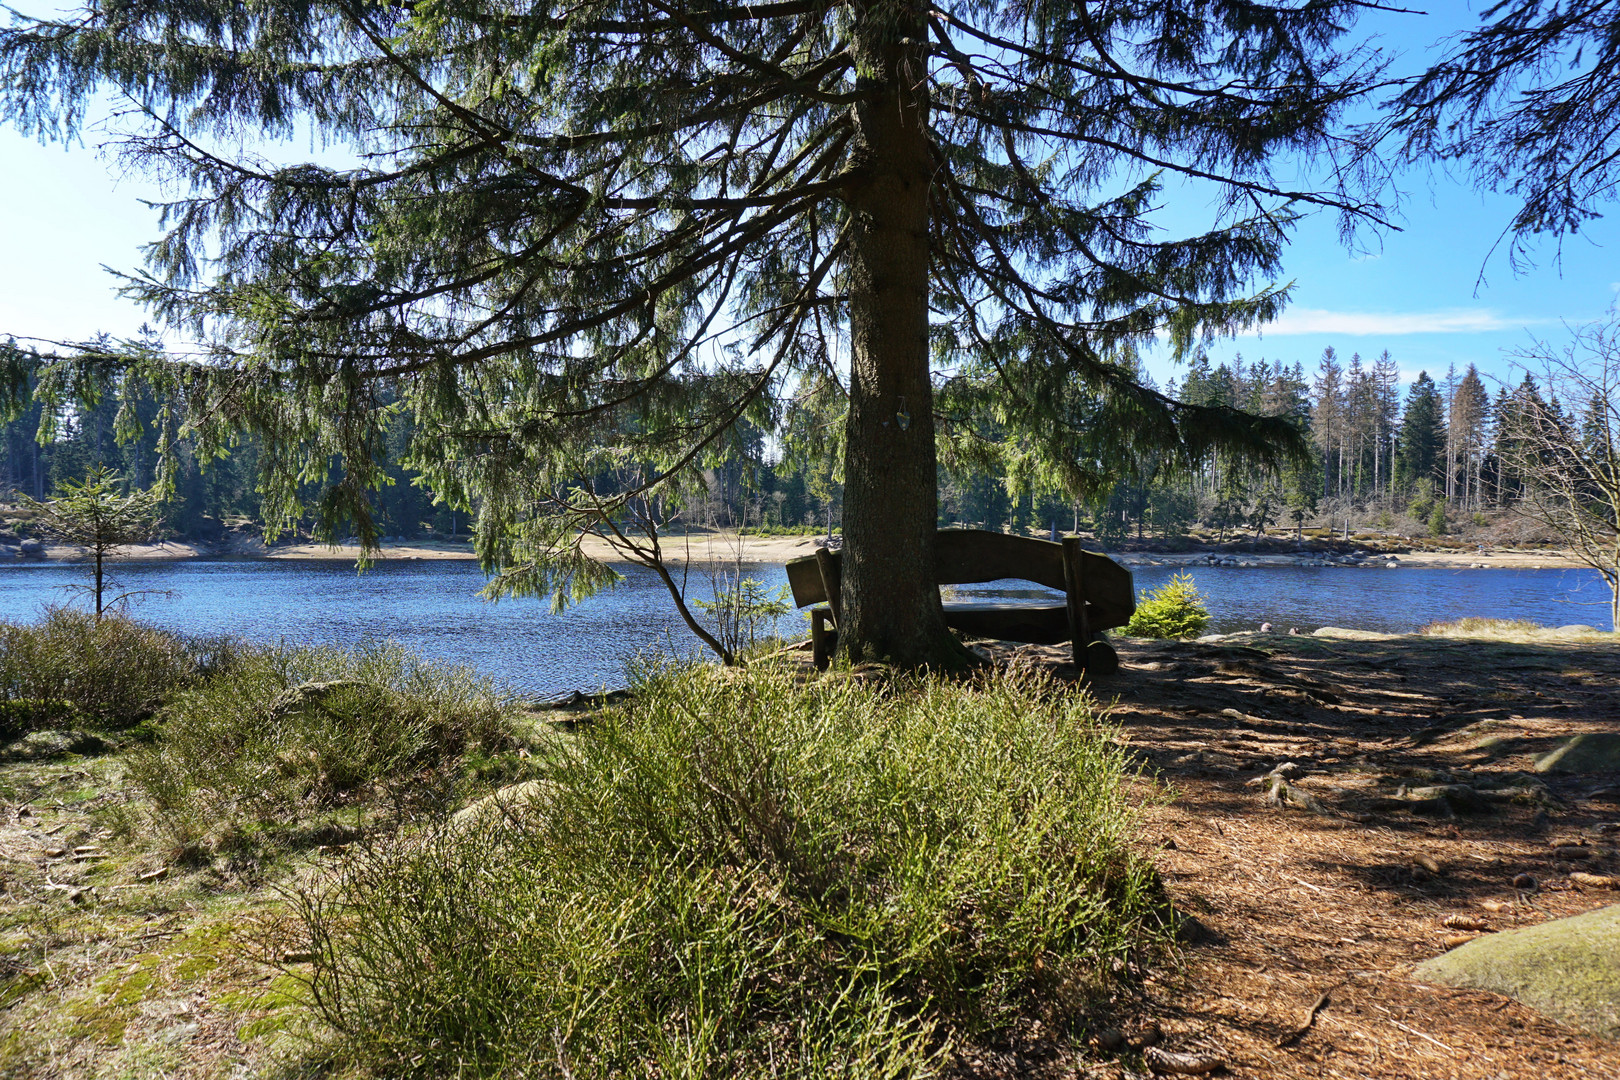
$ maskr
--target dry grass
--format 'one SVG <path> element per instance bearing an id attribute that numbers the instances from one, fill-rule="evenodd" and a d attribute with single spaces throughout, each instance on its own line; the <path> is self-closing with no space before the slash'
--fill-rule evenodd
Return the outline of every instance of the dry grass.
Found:
<path id="1" fill-rule="evenodd" d="M 1468 617 L 1449 622 L 1428 624 L 1418 632 L 1427 637 L 1473 639 L 1514 643 L 1584 641 L 1598 642 L 1620 640 L 1620 634 L 1600 631 L 1593 627 L 1576 624 L 1557 627 L 1548 627 L 1526 620 L 1511 620 Z"/>
<path id="2" fill-rule="evenodd" d="M 0 766 L 0 856 L 7 866 L 5 893 L 0 899 L 0 1077 L 159 1080 L 261 1075 L 276 1062 L 294 1059 L 300 1044 L 287 1036 L 300 1025 L 299 985 L 259 963 L 266 929 L 283 917 L 284 901 L 255 868 L 226 862 L 176 864 L 160 850 L 121 840 L 103 822 L 106 809 L 121 800 L 122 766 L 117 757 L 75 758 Z M 307 866 L 288 867 L 274 877 L 307 871 Z"/>

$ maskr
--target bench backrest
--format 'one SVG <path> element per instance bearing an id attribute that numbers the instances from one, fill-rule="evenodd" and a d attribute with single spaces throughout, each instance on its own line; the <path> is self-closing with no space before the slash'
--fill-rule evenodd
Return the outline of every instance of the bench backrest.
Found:
<path id="1" fill-rule="evenodd" d="M 1061 592 L 1065 591 L 1062 543 L 981 530 L 945 529 L 935 533 L 935 581 L 941 585 L 966 584 L 1008 579 L 1027 580 Z M 1125 625 L 1135 607 L 1134 584 L 1129 571 L 1104 555 L 1085 551 L 1086 602 L 1096 629 Z M 786 568 L 795 603 L 801 607 L 828 601 L 817 559 L 809 555 L 789 562 Z M 834 552 L 831 556 L 841 572 L 841 553 Z"/>

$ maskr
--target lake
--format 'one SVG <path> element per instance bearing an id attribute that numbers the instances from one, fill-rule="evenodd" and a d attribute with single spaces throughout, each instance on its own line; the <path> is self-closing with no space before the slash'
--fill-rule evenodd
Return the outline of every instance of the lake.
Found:
<path id="1" fill-rule="evenodd" d="M 702 651 L 674 611 L 662 585 L 651 571 L 625 566 L 625 583 L 559 615 L 539 600 L 485 602 L 475 595 L 485 580 L 474 561 L 386 561 L 361 574 L 343 560 L 234 560 L 136 561 L 115 566 L 120 589 L 168 590 L 168 597 L 146 597 L 131 609 L 138 619 L 187 634 L 236 634 L 254 641 L 349 645 L 368 637 L 393 638 L 432 658 L 467 664 L 539 697 L 622 684 L 624 660 L 644 649 L 694 656 Z M 1612 630 L 1603 580 L 1592 570 L 1357 569 L 1329 567 L 1196 568 L 1191 571 L 1213 614 L 1212 633 L 1254 629 L 1268 620 L 1278 632 L 1332 625 L 1397 633 L 1465 615 L 1522 618 L 1553 626 L 1580 622 Z M 84 568 L 70 564 L 17 561 L 0 567 L 0 620 L 32 620 L 43 606 L 73 599 L 62 587 L 86 580 Z M 958 588 L 960 599 L 1045 599 L 1045 590 L 995 584 Z M 1174 567 L 1139 567 L 1133 571 L 1138 588 L 1157 588 L 1179 570 Z M 781 566 L 755 566 L 746 570 L 773 588 L 787 580 Z M 693 596 L 711 597 L 705 573 L 692 573 Z M 803 623 L 797 615 L 781 620 L 781 633 L 798 632 Z"/>

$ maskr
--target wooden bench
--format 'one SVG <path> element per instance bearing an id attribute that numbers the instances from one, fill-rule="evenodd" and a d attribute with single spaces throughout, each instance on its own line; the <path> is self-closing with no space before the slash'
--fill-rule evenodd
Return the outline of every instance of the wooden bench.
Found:
<path id="1" fill-rule="evenodd" d="M 1000 606 L 972 603 L 945 603 L 946 625 L 971 636 L 1045 644 L 1071 643 L 1076 664 L 1095 674 L 1107 674 L 1118 668 L 1117 653 L 1099 636 L 1102 630 L 1126 625 L 1135 609 L 1134 581 L 1129 570 L 1105 556 L 1083 550 L 1078 538 L 1055 542 L 993 532 L 940 529 L 935 539 L 935 578 L 938 585 L 970 584 L 1006 579 L 1027 580 L 1065 593 L 1063 604 Z M 826 627 L 829 617 L 835 629 L 841 613 L 841 553 L 819 548 L 814 555 L 791 560 L 786 568 L 796 606 L 827 605 L 812 608 L 812 650 L 817 667 L 826 667 L 837 639 Z"/>

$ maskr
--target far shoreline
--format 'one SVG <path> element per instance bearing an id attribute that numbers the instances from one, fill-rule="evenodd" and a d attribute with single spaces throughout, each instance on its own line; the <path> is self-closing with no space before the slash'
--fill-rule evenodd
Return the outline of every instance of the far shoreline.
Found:
<path id="1" fill-rule="evenodd" d="M 1393 552 L 1356 542 L 1304 543 L 1270 537 L 1263 543 L 1272 550 L 1254 551 L 1255 543 L 1192 543 L 1182 551 L 1114 550 L 1088 541 L 1128 568 L 1171 567 L 1192 570 L 1211 566 L 1247 568 L 1329 566 L 1348 568 L 1507 569 L 1579 569 L 1587 567 L 1569 552 L 1543 549 L 1410 550 L 1401 545 Z M 806 535 L 756 536 L 719 531 L 664 537 L 661 544 L 668 563 L 779 565 L 814 552 L 823 537 Z M 267 546 L 257 539 L 216 544 L 180 541 L 131 546 L 121 550 L 114 561 L 181 561 L 214 559 L 356 561 L 362 553 L 357 542 L 332 545 L 308 542 Z M 378 562 L 439 561 L 470 561 L 476 558 L 469 543 L 442 540 L 386 541 L 373 557 Z M 67 546 L 50 546 L 40 555 L 18 557 L 15 562 L 79 562 L 87 556 L 84 550 Z M 592 539 L 585 542 L 586 553 L 607 563 L 630 563 L 604 541 Z"/>

